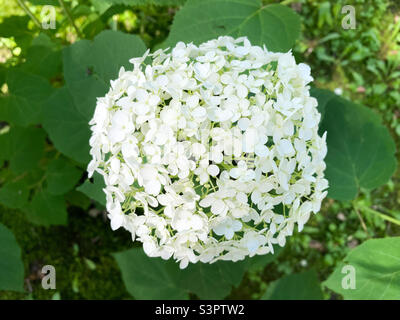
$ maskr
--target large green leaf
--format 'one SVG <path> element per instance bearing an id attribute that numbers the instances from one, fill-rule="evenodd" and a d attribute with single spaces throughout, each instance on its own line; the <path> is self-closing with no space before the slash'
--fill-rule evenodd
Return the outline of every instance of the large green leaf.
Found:
<path id="1" fill-rule="evenodd" d="M 134 35 L 125 34 L 121 32 L 106 30 L 95 37 L 93 41 L 85 40 L 79 41 L 64 49 L 63 55 L 65 80 L 77 108 L 85 117 L 90 119 L 94 111 L 96 103 L 96 97 L 103 96 L 106 94 L 110 86 L 110 80 L 117 78 L 119 70 L 122 66 L 127 69 L 132 67 L 128 60 L 132 58 L 143 55 L 146 49 L 145 45 L 139 37 Z"/>
<path id="2" fill-rule="evenodd" d="M 283 277 L 269 284 L 268 288 L 262 298 L 266 300 L 319 300 L 323 299 L 321 288 L 316 272 L 313 270 L 301 273 L 295 274 L 291 274 Z"/>
<path id="3" fill-rule="evenodd" d="M 41 225 L 47 226 L 52 225 L 66 225 L 67 221 L 67 215 L 66 204 L 63 196 L 55 196 L 51 194 L 46 191 L 40 191 L 35 194 L 29 207 L 25 208 L 26 213 L 29 220 L 36 224 Z"/>
<path id="4" fill-rule="evenodd" d="M 65 198 L 69 205 L 79 207 L 83 209 L 83 210 L 87 210 L 89 207 L 91 203 L 90 199 L 84 194 L 83 193 L 76 190 L 72 190 L 66 194 Z"/>
<path id="5" fill-rule="evenodd" d="M 62 66 L 62 55 L 60 49 L 59 51 L 55 45 L 51 47 L 42 45 L 33 45 L 28 48 L 25 63 L 21 66 L 22 70 L 50 79 L 54 77 L 61 72 Z"/>
<path id="6" fill-rule="evenodd" d="M 145 47 L 142 41 L 136 36 L 108 30 L 101 33 L 93 41 L 85 40 L 79 41 L 64 49 L 63 55 L 64 67 L 65 87 L 57 90 L 45 103 L 43 115 L 43 124 L 56 148 L 64 154 L 80 163 L 85 164 L 90 161 L 89 146 L 90 131 L 88 123 L 92 116 L 96 103 L 96 97 L 105 95 L 110 85 L 110 80 L 117 77 L 121 66 L 129 67 L 129 59 L 144 53 Z"/>
<path id="7" fill-rule="evenodd" d="M 274 254 L 258 255 L 256 255 L 251 258 L 246 258 L 246 270 L 249 271 L 255 271 L 255 270 L 264 268 L 267 265 L 272 262 L 283 252 L 284 248 L 277 245 L 275 246 L 274 247 Z"/>
<path id="8" fill-rule="evenodd" d="M 0 224 L 0 290 L 4 290 L 23 291 L 24 275 L 24 267 L 21 258 L 21 251 L 15 238 L 11 231 L 7 229 L 4 225 Z"/>
<path id="9" fill-rule="evenodd" d="M 178 6 L 183 4 L 187 1 L 185 0 L 92 0 L 94 4 L 95 5 L 99 6 L 101 5 L 95 3 L 99 3 L 104 6 L 107 4 L 109 5 L 118 4 L 130 6 L 143 6 L 147 5 L 166 6 Z"/>
<path id="10" fill-rule="evenodd" d="M 18 180 L 16 181 L 10 181 L 4 184 L 0 189 L 0 203 L 10 208 L 22 208 L 28 203 L 29 189 L 27 184 L 25 180 Z"/>
<path id="11" fill-rule="evenodd" d="M 30 0 L 31 3 L 37 5 L 46 5 L 59 6 L 59 1 L 57 0 Z"/>
<path id="12" fill-rule="evenodd" d="M 6 72 L 5 82 L 8 87 L 8 92 L 4 95 L 0 95 L 0 120 L 6 121 L 17 125 L 24 126 L 31 124 L 36 124 L 40 122 L 43 103 L 53 91 L 53 89 L 47 80 L 39 76 L 15 69 L 11 69 Z"/>
<path id="13" fill-rule="evenodd" d="M 106 203 L 106 197 L 104 191 L 103 193 L 103 188 L 105 188 L 105 185 L 103 177 L 98 173 L 94 173 L 92 180 L 94 181 L 87 180 L 81 185 L 75 190 L 77 190 L 83 193 L 90 198 L 96 201 L 105 207 Z"/>
<path id="14" fill-rule="evenodd" d="M 114 255 L 121 270 L 123 279 L 128 292 L 137 299 L 187 299 L 189 293 L 193 293 L 202 299 L 221 299 L 227 296 L 231 291 L 233 286 L 239 285 L 246 270 L 251 264 L 251 259 L 245 259 L 244 261 L 234 262 L 221 261 L 211 264 L 205 264 L 200 262 L 195 264 L 191 264 L 184 270 L 179 269 L 178 264 L 172 260 L 165 261 L 160 258 L 151 258 L 146 255 L 141 248 L 135 248 L 123 252 L 115 253 Z M 263 266 L 273 260 L 268 259 Z"/>
<path id="15" fill-rule="evenodd" d="M 327 105 L 330 100 L 336 97 L 336 94 L 326 89 L 311 88 L 310 91 L 311 96 L 312 96 L 318 100 L 318 110 L 321 114 L 321 121 L 322 121 L 325 115 L 325 110 Z"/>
<path id="16" fill-rule="evenodd" d="M 48 192 L 54 195 L 60 195 L 65 193 L 71 190 L 79 180 L 83 172 L 77 168 L 69 161 L 64 158 L 60 158 L 54 160 L 49 163 L 46 174 Z"/>
<path id="17" fill-rule="evenodd" d="M 8 38 L 13 37 L 16 42 L 19 46 L 23 48 L 27 47 L 31 43 L 34 33 L 33 31 L 28 28 L 28 24 L 31 19 L 26 15 L 22 16 L 13 16 L 5 17 L 0 24 L 0 37 Z"/>
<path id="18" fill-rule="evenodd" d="M 7 38 L 12 37 L 18 37 L 31 35 L 33 33 L 27 27 L 29 20 L 30 20 L 28 16 L 8 16 L 10 17 L 5 17 L 0 24 L 0 36 L 3 37 Z"/>
<path id="19" fill-rule="evenodd" d="M 11 155 L 11 149 L 10 132 L 8 131 L 9 132 L 4 132 L 0 133 L 0 147 L 1 145 L 0 152 L 0 165 L 3 161 L 8 160 L 9 160 Z"/>
<path id="20" fill-rule="evenodd" d="M 81 112 L 74 103 L 68 87 L 59 88 L 47 101 L 43 109 L 43 125 L 56 148 L 62 153 L 80 163 L 86 163 L 90 160 L 89 149 L 90 130 L 88 125 L 89 119 L 87 115 L 81 113 Z"/>
<path id="21" fill-rule="evenodd" d="M 3 136 L 9 138 L 7 149 L 8 149 L 8 160 L 10 160 L 10 167 L 13 172 L 17 174 L 23 173 L 35 169 L 43 155 L 45 142 L 45 132 L 41 128 L 33 127 L 22 128 L 20 127 L 11 128 L 10 132 Z"/>
<path id="22" fill-rule="evenodd" d="M 189 0 L 176 15 L 173 22 L 169 36 L 164 46 L 172 46 L 179 41 L 192 42 L 198 44 L 222 35 L 228 35 L 236 37 L 247 36 L 253 45 L 265 46 L 272 51 L 288 51 L 294 44 L 300 33 L 300 20 L 297 14 L 289 8 L 285 6 L 277 4 L 263 5 L 261 0 Z"/>
<path id="23" fill-rule="evenodd" d="M 193 265 L 189 265 L 185 270 L 178 270 L 178 265 L 174 262 L 171 261 L 177 269 L 177 274 L 181 273 L 180 280 L 181 285 L 186 288 L 188 292 L 195 293 L 200 299 L 222 299 L 228 295 L 231 291 L 233 286 L 237 287 L 240 283 L 246 270 L 246 261 L 233 262 L 221 261 L 211 264 L 201 263 L 197 263 Z"/>
<path id="24" fill-rule="evenodd" d="M 376 239 L 372 239 L 365 242 L 351 251 L 339 265 L 331 275 L 324 283 L 329 289 L 342 295 L 346 299 L 379 299 L 386 300 L 391 299 L 400 300 L 400 237 L 392 237 L 394 238 Z M 352 267 L 355 272 L 355 288 L 349 287 L 346 283 L 345 277 L 352 276 Z"/>
<path id="25" fill-rule="evenodd" d="M 186 289 L 180 286 L 179 281 L 180 274 L 176 270 L 176 266 L 173 262 L 160 259 L 153 259 L 146 256 L 143 250 L 137 248 L 113 254 L 122 273 L 122 278 L 129 293 L 137 299 L 187 299 L 188 295 Z"/>
<path id="26" fill-rule="evenodd" d="M 376 113 L 366 107 L 352 103 L 338 96 L 320 95 L 320 103 L 324 104 L 325 114 L 320 126 L 320 133 L 327 131 L 327 139 L 328 153 L 326 159 L 327 168 L 325 172 L 326 176 L 329 181 L 329 187 L 328 196 L 333 199 L 348 200 L 355 198 L 360 188 L 373 189 L 387 182 L 396 169 L 395 144 L 388 131 Z"/>

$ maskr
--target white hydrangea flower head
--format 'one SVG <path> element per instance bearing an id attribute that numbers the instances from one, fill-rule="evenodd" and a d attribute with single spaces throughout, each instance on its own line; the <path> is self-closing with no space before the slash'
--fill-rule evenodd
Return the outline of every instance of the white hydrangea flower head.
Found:
<path id="1" fill-rule="evenodd" d="M 90 123 L 92 132 L 90 143 L 92 160 L 88 167 L 89 177 L 96 171 L 104 177 L 108 216 L 113 230 L 122 227 L 131 232 L 133 240 L 142 241 L 145 253 L 151 257 L 172 258 L 180 262 L 181 269 L 195 262 L 211 263 L 220 260 L 238 261 L 252 255 L 273 253 L 273 244 L 285 245 L 286 237 L 292 235 L 295 224 L 300 232 L 312 213 L 317 213 L 327 193 L 328 183 L 325 177 L 326 133 L 319 137 L 318 126 L 321 116 L 317 109 L 317 100 L 310 96 L 308 85 L 312 79 L 308 65 L 297 64 L 291 52 L 277 53 L 250 44 L 249 39 L 224 36 L 199 45 L 179 43 L 171 50 L 160 50 L 129 61 L 134 65 L 131 71 L 121 68 L 118 79 L 111 81 L 111 88 L 105 97 L 98 98 L 95 113 Z"/>

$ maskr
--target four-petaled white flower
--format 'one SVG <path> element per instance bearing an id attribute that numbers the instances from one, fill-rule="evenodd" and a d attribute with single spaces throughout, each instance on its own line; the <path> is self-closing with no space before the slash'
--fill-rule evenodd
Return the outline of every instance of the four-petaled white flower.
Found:
<path id="1" fill-rule="evenodd" d="M 225 236 L 226 240 L 231 240 L 236 232 L 242 229 L 242 224 L 239 220 L 235 220 L 230 218 L 227 218 L 221 223 L 215 227 L 214 226 L 213 230 L 216 234 L 220 236 Z"/>
<path id="2" fill-rule="evenodd" d="M 109 132 L 109 137 L 111 142 L 114 143 L 120 142 L 124 140 L 128 134 L 129 134 L 134 131 L 135 127 L 131 119 L 129 114 L 125 111 L 119 110 L 113 116 L 111 120 L 111 126 Z"/>

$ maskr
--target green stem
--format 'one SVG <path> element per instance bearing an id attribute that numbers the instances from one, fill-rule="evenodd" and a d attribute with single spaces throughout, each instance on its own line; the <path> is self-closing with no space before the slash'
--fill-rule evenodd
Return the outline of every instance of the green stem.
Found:
<path id="1" fill-rule="evenodd" d="M 279 4 L 283 5 L 287 5 L 291 4 L 295 2 L 297 2 L 297 0 L 283 0 L 285 1 L 281 1 Z"/>
<path id="2" fill-rule="evenodd" d="M 355 201 L 353 201 L 353 206 L 354 210 L 356 213 L 358 217 L 362 227 L 364 231 L 368 238 L 369 238 L 369 235 L 368 230 L 366 224 L 359 211 L 359 207 L 358 209 L 357 205 Z"/>
<path id="3" fill-rule="evenodd" d="M 71 24 L 76 31 L 78 36 L 81 38 L 83 38 L 81 31 L 79 29 L 75 23 L 73 18 L 69 10 L 65 4 L 63 0 L 58 0 L 58 1 L 64 12 L 68 18 Z"/>
<path id="4" fill-rule="evenodd" d="M 42 29 L 42 26 L 38 19 L 36 18 L 27 6 L 26 6 L 22 0 L 17 0 L 17 1 L 20 6 L 33 21 L 38 28 L 41 29 Z"/>
<path id="5" fill-rule="evenodd" d="M 367 212 L 377 215 L 384 220 L 388 221 L 392 223 L 400 226 L 400 221 L 388 215 L 384 214 L 369 207 L 362 205 L 364 206 L 358 206 L 359 209 L 364 210 Z"/>
<path id="6" fill-rule="evenodd" d="M 389 40 L 390 42 L 395 41 L 396 38 L 398 33 L 399 33 L 400 27 L 400 19 L 395 26 L 392 32 L 391 33 Z"/>

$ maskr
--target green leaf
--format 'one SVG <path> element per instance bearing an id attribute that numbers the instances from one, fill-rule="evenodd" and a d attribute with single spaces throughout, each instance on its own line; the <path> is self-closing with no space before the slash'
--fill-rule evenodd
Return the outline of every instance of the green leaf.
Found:
<path id="1" fill-rule="evenodd" d="M 71 191 L 67 193 L 65 197 L 68 203 L 68 204 L 82 208 L 83 210 L 87 210 L 89 207 L 91 203 L 90 199 L 84 194 L 83 193 L 76 190 L 71 190 Z"/>
<path id="2" fill-rule="evenodd" d="M 274 254 L 258 255 L 256 255 L 250 258 L 246 258 L 247 265 L 246 267 L 247 271 L 251 271 L 264 268 L 264 267 L 272 262 L 282 253 L 284 248 L 277 245 L 275 246 L 274 247 Z"/>
<path id="3" fill-rule="evenodd" d="M 113 5 L 111 2 L 113 0 L 91 0 L 92 4 L 94 8 L 100 15 L 104 13 L 106 11 Z"/>
<path id="4" fill-rule="evenodd" d="M 191 264 L 184 270 L 179 269 L 179 264 L 172 260 L 165 261 L 160 258 L 151 258 L 146 255 L 141 248 L 135 248 L 123 252 L 115 253 L 114 256 L 121 270 L 123 279 L 128 292 L 137 299 L 187 299 L 189 293 L 195 294 L 202 299 L 221 299 L 227 296 L 231 291 L 233 286 L 238 286 L 241 282 L 246 269 L 250 264 L 250 259 L 237 262 L 219 261 L 212 264 L 207 264 L 199 262 L 195 264 Z"/>
<path id="5" fill-rule="evenodd" d="M 44 47 L 55 50 L 60 50 L 62 47 L 62 40 L 57 38 L 58 39 L 53 39 L 47 34 L 43 32 L 40 32 L 32 41 L 31 47 L 32 46 L 37 46 Z"/>
<path id="6" fill-rule="evenodd" d="M 366 107 L 352 103 L 338 96 L 334 96 L 324 100 L 325 108 L 325 115 L 320 127 L 320 133 L 327 131 L 327 139 L 328 153 L 325 160 L 327 167 L 325 174 L 329 182 L 328 197 L 339 200 L 350 200 L 355 198 L 361 187 L 370 190 L 380 186 L 387 182 L 396 169 L 395 144 L 388 131 L 376 113 Z"/>
<path id="7" fill-rule="evenodd" d="M 87 115 L 81 113 L 80 111 L 74 103 L 71 95 L 67 87 L 62 88 L 57 90 L 46 102 L 43 109 L 43 125 L 55 147 L 62 153 L 80 163 L 84 164 L 90 161 L 89 148 L 89 144 L 90 132 L 88 123 L 89 119 Z"/>
<path id="8" fill-rule="evenodd" d="M 102 0 L 98 1 L 91 0 L 95 2 L 93 3 L 99 2 L 103 7 L 107 4 L 110 6 L 116 4 L 130 6 L 145 6 L 149 5 L 164 6 L 178 6 L 182 5 L 187 1 L 185 0 Z M 98 3 L 97 6 L 101 6 Z"/>
<path id="9" fill-rule="evenodd" d="M 98 34 L 106 28 L 106 24 L 102 21 L 102 17 L 92 16 L 93 17 L 90 22 L 89 19 L 82 29 L 82 31 L 85 37 L 85 39 L 92 39 Z"/>
<path id="10" fill-rule="evenodd" d="M 71 14 L 74 19 L 79 19 L 77 18 L 89 16 L 92 12 L 92 8 L 89 6 L 85 4 L 79 4 L 75 6 L 74 6 L 71 11 Z"/>
<path id="11" fill-rule="evenodd" d="M 323 299 L 321 288 L 316 272 L 312 270 L 297 274 L 291 274 L 283 277 L 269 284 L 268 288 L 262 298 L 264 300 L 319 300 Z"/>
<path id="12" fill-rule="evenodd" d="M 265 44 L 268 50 L 285 52 L 292 48 L 300 33 L 300 19 L 297 14 L 288 7 L 278 4 L 263 5 L 261 0 L 189 0 L 175 16 L 168 39 L 166 41 L 165 47 L 172 46 L 179 41 L 192 42 L 198 44 L 222 35 L 229 35 L 234 37 L 247 36 L 252 44 L 262 46 Z"/>
<path id="13" fill-rule="evenodd" d="M 8 182 L 0 188 L 0 203 L 8 207 L 13 209 L 20 208 L 24 207 L 28 202 L 29 190 L 27 183 L 23 180 L 18 180 L 14 182 L 12 181 Z"/>
<path id="14" fill-rule="evenodd" d="M 29 20 L 30 20 L 28 16 L 12 16 L 8 17 L 5 17 L 0 24 L 0 36 L 5 38 L 14 37 L 18 37 L 26 35 L 30 35 L 32 33 L 27 27 Z"/>
<path id="15" fill-rule="evenodd" d="M 146 256 L 142 249 L 137 248 L 113 254 L 122 273 L 122 277 L 128 292 L 137 299 L 188 299 L 188 294 L 185 288 L 180 286 L 180 274 L 177 270 L 176 264 L 171 261 L 165 261 L 159 258 L 150 258 Z"/>
<path id="16" fill-rule="evenodd" d="M 43 103 L 54 90 L 46 79 L 39 76 L 15 69 L 7 70 L 5 82 L 8 87 L 8 92 L 4 95 L 0 95 L 0 120 L 6 121 L 16 125 L 25 126 L 32 124 L 38 124 L 40 121 Z"/>
<path id="17" fill-rule="evenodd" d="M 9 152 L 10 168 L 14 173 L 18 174 L 30 171 L 36 168 L 43 155 L 45 142 L 45 133 L 42 129 L 35 127 L 22 128 L 20 127 L 15 127 L 10 129 L 9 138 Z"/>
<path id="18" fill-rule="evenodd" d="M 103 177 L 98 173 L 96 172 L 93 176 L 93 182 L 89 181 L 91 180 L 86 180 L 83 184 L 76 189 L 77 190 L 85 194 L 85 195 L 101 204 L 101 205 L 106 206 L 106 197 L 104 191 L 103 193 L 103 188 L 105 188 L 105 185 Z"/>
<path id="19" fill-rule="evenodd" d="M 29 207 L 25 209 L 27 216 L 29 220 L 36 224 L 45 226 L 54 225 L 67 225 L 67 215 L 66 204 L 63 196 L 56 196 L 52 195 L 46 191 L 40 191 L 35 194 Z"/>
<path id="20" fill-rule="evenodd" d="M 346 299 L 391 300 L 400 300 L 400 237 L 393 237 L 382 239 L 370 239 L 365 242 L 351 251 L 323 284 L 333 291 L 342 295 Z M 355 289 L 347 286 L 351 283 L 344 277 L 352 277 L 352 266 L 355 273 Z"/>
<path id="21" fill-rule="evenodd" d="M 6 131 L 8 132 L 4 132 L 0 133 L 0 147 L 1 145 L 0 152 L 0 161 L 9 160 L 11 157 L 12 150 L 10 138 L 11 136 L 10 131 Z"/>
<path id="22" fill-rule="evenodd" d="M 96 103 L 96 97 L 104 96 L 110 87 L 110 80 L 118 78 L 119 69 L 123 66 L 127 69 L 132 67 L 128 60 L 134 57 L 141 56 L 145 52 L 146 48 L 143 42 L 138 36 L 126 34 L 116 31 L 106 30 L 95 37 L 93 41 L 87 40 L 81 40 L 64 49 L 63 55 L 64 67 L 64 75 L 67 86 L 70 90 L 74 102 L 80 113 L 89 119 L 92 117 Z"/>
<path id="23" fill-rule="evenodd" d="M 30 2 L 35 5 L 46 5 L 59 6 L 59 1 L 55 0 L 31 0 L 28 2 Z"/>
<path id="24" fill-rule="evenodd" d="M 69 161 L 63 158 L 59 158 L 54 160 L 50 162 L 48 166 L 46 175 L 47 181 L 47 188 L 49 193 L 55 195 L 60 195 L 65 193 L 72 189 L 79 180 L 81 176 L 82 171 L 77 168 Z"/>
<path id="25" fill-rule="evenodd" d="M 310 93 L 310 95 L 317 99 L 318 101 L 318 110 L 321 114 L 321 121 L 322 121 L 325 115 L 326 106 L 329 102 L 332 99 L 336 97 L 335 93 L 325 89 L 311 88 Z"/>
<path id="26" fill-rule="evenodd" d="M 143 42 L 136 36 L 113 31 L 104 31 L 92 41 L 86 40 L 79 41 L 64 49 L 63 55 L 66 86 L 58 90 L 46 101 L 43 114 L 43 125 L 55 146 L 62 153 L 80 163 L 86 164 L 90 161 L 89 148 L 90 131 L 88 123 L 92 116 L 96 102 L 96 97 L 103 96 L 108 90 L 110 80 L 116 78 L 121 66 L 129 67 L 129 59 L 135 56 L 142 55 L 145 50 Z"/>
<path id="27" fill-rule="evenodd" d="M 12 232 L 4 226 L 5 225 L 0 224 L 0 244 L 1 242 L 0 251 L 0 290 L 23 291 L 24 275 L 24 267 L 21 258 L 21 251 L 19 246 Z"/>
<path id="28" fill-rule="evenodd" d="M 0 86 L 4 86 L 3 85 L 5 82 L 6 75 L 7 69 L 8 68 L 6 68 L 2 65 L 0 63 Z"/>
<path id="29" fill-rule="evenodd" d="M 30 20 L 29 16 L 15 16 L 5 17 L 0 24 L 0 37 L 9 38 L 13 37 L 18 45 L 23 48 L 27 47 L 32 40 L 34 32 L 28 28 L 28 23 Z"/>
<path id="30" fill-rule="evenodd" d="M 35 45 L 28 48 L 26 57 L 26 61 L 21 67 L 22 70 L 50 79 L 54 77 L 61 72 L 62 66 L 62 56 L 61 51 L 55 48 L 41 45 Z"/>
<path id="31" fill-rule="evenodd" d="M 171 261 L 177 270 L 176 273 L 181 274 L 180 279 L 181 285 L 189 292 L 194 293 L 201 299 L 222 299 L 228 295 L 231 291 L 233 286 L 238 286 L 242 280 L 245 270 L 246 263 L 243 261 L 236 262 L 224 261 L 219 261 L 212 264 L 200 263 L 202 262 L 190 265 L 184 270 L 180 270 L 176 262 Z"/>

